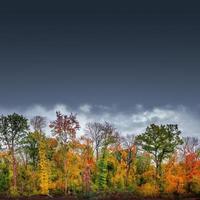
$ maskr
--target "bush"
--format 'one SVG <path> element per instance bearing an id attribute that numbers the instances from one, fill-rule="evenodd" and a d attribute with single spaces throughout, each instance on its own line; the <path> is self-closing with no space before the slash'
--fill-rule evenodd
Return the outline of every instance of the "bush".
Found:
<path id="1" fill-rule="evenodd" d="M 151 183 L 147 183 L 141 186 L 140 187 L 140 192 L 139 192 L 142 196 L 147 197 L 155 197 L 159 195 L 159 190 L 158 186 L 155 185 L 157 184 Z"/>
<path id="2" fill-rule="evenodd" d="M 198 194 L 199 196 L 200 192 L 200 178 L 198 177 L 194 177 L 192 182 L 190 186 L 191 192 L 195 194 Z"/>
<path id="3" fill-rule="evenodd" d="M 9 183 L 10 179 L 9 176 L 10 178 L 9 174 L 9 170 L 8 166 L 4 163 L 0 163 L 0 193 L 2 193 L 8 191 L 9 187 Z"/>

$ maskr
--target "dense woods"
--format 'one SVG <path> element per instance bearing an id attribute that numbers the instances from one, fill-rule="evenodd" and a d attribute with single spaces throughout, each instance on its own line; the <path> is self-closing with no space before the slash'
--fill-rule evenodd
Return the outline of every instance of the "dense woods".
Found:
<path id="1" fill-rule="evenodd" d="M 43 194 L 44 195 L 90 195 L 99 193 L 128 192 L 137 196 L 148 196 L 152 197 L 161 195 L 198 195 L 200 192 L 200 159 L 199 142 L 198 138 L 190 137 L 183 137 L 180 131 L 177 124 L 158 125 L 152 124 L 147 127 L 144 133 L 132 134 L 125 136 L 116 129 L 113 125 L 108 122 L 91 122 L 86 125 L 84 132 L 77 136 L 77 131 L 81 128 L 76 116 L 72 113 L 68 115 L 57 112 L 55 115 L 55 120 L 49 123 L 43 116 L 36 116 L 30 121 L 23 116 L 15 113 L 10 115 L 0 117 L 0 191 L 1 195 L 17 196 L 22 195 L 26 196 Z M 48 125 L 51 130 L 51 134 L 44 131 Z"/>

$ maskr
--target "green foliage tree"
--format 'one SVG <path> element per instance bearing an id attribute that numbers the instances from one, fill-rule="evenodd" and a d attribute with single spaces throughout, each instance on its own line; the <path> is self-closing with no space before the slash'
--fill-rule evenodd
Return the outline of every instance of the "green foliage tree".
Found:
<path id="1" fill-rule="evenodd" d="M 34 130 L 33 132 L 29 132 L 29 133 L 25 139 L 24 142 L 24 151 L 28 154 L 30 161 L 34 168 L 36 168 L 38 163 L 39 157 L 39 144 L 42 136 L 43 134 L 44 136 L 43 131 L 46 126 L 46 118 L 38 115 L 34 117 L 30 120 L 30 123 L 32 127 Z"/>
<path id="2" fill-rule="evenodd" d="M 28 121 L 24 116 L 13 113 L 13 114 L 5 116 L 2 115 L 0 118 L 0 139 L 3 143 L 3 144 L 7 146 L 8 149 L 11 154 L 12 158 L 12 162 L 13 178 L 13 187 L 14 191 L 17 191 L 17 163 L 15 155 L 15 151 L 19 148 L 22 143 L 22 142 L 27 135 L 29 127 L 28 125 Z"/>
<path id="3" fill-rule="evenodd" d="M 41 136 L 42 135 L 38 132 L 36 131 L 34 132 L 29 132 L 26 138 L 25 137 L 23 144 L 24 142 L 24 148 L 23 146 L 24 153 L 26 153 L 29 160 L 29 163 L 36 169 L 38 164 L 39 156 L 39 139 Z"/>
<path id="4" fill-rule="evenodd" d="M 107 187 L 107 177 L 108 173 L 107 166 L 107 150 L 105 149 L 103 149 L 103 153 L 99 160 L 97 164 L 98 171 L 97 176 L 97 181 L 98 189 L 101 191 L 106 189 Z"/>
<path id="5" fill-rule="evenodd" d="M 136 174 L 137 184 L 140 185 L 144 184 L 148 181 L 149 177 L 145 176 L 145 173 L 150 169 L 151 165 L 151 159 L 149 155 L 141 154 L 136 157 Z"/>
<path id="6" fill-rule="evenodd" d="M 162 171 L 161 166 L 163 161 L 171 156 L 174 152 L 177 146 L 182 144 L 183 142 L 181 138 L 180 137 L 181 131 L 179 130 L 177 125 L 160 125 L 151 124 L 151 125 L 147 127 L 146 132 L 142 134 L 137 136 L 136 140 L 138 143 L 142 148 L 144 150 L 152 155 L 156 166 L 156 179 L 157 177 L 158 181 L 162 174 Z"/>

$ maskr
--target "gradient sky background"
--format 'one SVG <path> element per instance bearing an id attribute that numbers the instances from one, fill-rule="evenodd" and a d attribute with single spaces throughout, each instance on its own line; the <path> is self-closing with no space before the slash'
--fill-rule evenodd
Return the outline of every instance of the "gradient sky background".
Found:
<path id="1" fill-rule="evenodd" d="M 8 1 L 0 4 L 0 106 L 3 113 L 19 110 L 23 113 L 36 114 L 32 107 L 38 109 L 38 113 L 43 114 L 59 109 L 66 111 L 73 111 L 85 113 L 83 121 L 89 118 L 99 120 L 110 120 L 118 124 L 121 119 L 113 117 L 127 116 L 131 119 L 126 128 L 127 133 L 133 127 L 138 127 L 137 122 L 143 123 L 140 128 L 151 122 L 176 122 L 181 124 L 188 123 L 187 132 L 195 132 L 194 135 L 198 135 L 200 112 L 200 94 L 199 90 L 200 82 L 200 5 L 194 1 L 146 1 L 77 1 L 31 1 Z M 134 120 L 135 113 L 140 115 Z M 122 131 L 126 129 L 120 125 Z M 157 114 L 152 116 L 156 109 Z M 161 117 L 164 112 L 165 118 Z M 97 115 L 98 111 L 102 114 Z M 140 116 L 147 117 L 144 119 Z"/>

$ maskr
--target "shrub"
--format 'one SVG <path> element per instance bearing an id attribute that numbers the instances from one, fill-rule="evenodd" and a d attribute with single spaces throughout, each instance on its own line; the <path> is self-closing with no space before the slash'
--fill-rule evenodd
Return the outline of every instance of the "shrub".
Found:
<path id="1" fill-rule="evenodd" d="M 9 183 L 10 179 L 9 176 L 10 178 L 9 173 L 9 169 L 7 165 L 5 164 L 7 163 L 0 163 L 0 191 L 1 193 L 4 192 L 8 191 L 9 187 Z"/>
<path id="2" fill-rule="evenodd" d="M 145 197 L 155 197 L 159 195 L 159 190 L 158 186 L 155 185 L 157 184 L 151 183 L 147 183 L 141 186 L 140 187 L 140 194 Z"/>

